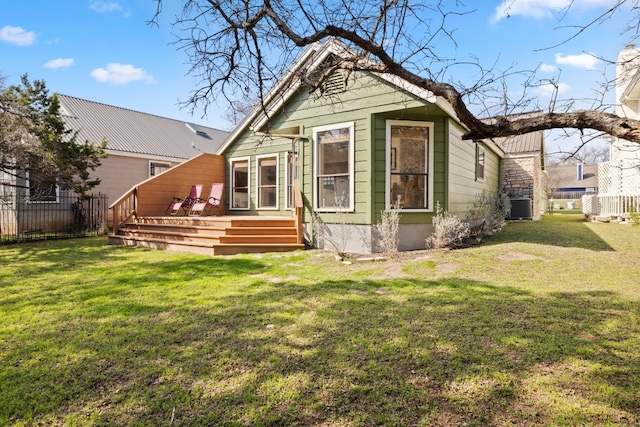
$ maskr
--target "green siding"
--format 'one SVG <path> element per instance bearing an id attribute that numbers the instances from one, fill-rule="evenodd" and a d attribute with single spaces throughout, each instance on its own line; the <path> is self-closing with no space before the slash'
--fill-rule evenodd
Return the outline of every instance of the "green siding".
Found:
<path id="1" fill-rule="evenodd" d="M 386 154 L 386 120 L 403 120 L 433 122 L 434 126 L 434 153 L 433 190 L 434 206 L 436 200 L 443 200 L 445 196 L 444 184 L 445 180 L 446 126 L 447 116 L 439 109 L 434 106 L 430 105 L 426 108 L 424 107 L 382 113 L 375 116 L 375 133 L 373 137 L 375 146 L 375 180 L 376 184 L 373 195 L 374 215 L 372 222 L 380 221 L 381 212 L 386 208 L 386 167 L 387 163 Z M 418 224 L 431 222 L 432 214 L 427 212 L 412 212 L 408 209 L 401 212 L 400 222 L 404 224 Z"/>
<path id="2" fill-rule="evenodd" d="M 461 139 L 462 129 L 453 122 L 450 127 L 449 142 L 448 201 L 446 209 L 451 213 L 463 218 L 473 205 L 476 195 L 484 191 L 496 192 L 498 188 L 499 176 L 499 166 L 500 158 L 485 145 L 485 178 L 476 180 L 476 145 L 474 141 Z"/>
<path id="3" fill-rule="evenodd" d="M 314 127 L 349 122 L 354 122 L 354 185 L 355 189 L 354 212 L 343 214 L 318 212 L 321 220 L 327 223 L 338 222 L 342 216 L 351 224 L 371 224 L 380 220 L 380 212 L 385 209 L 386 169 L 386 120 L 428 121 L 434 123 L 434 135 L 433 206 L 437 200 L 443 207 L 451 210 L 461 208 L 466 204 L 478 185 L 474 182 L 472 188 L 464 187 L 468 176 L 474 177 L 475 154 L 464 147 L 473 146 L 471 142 L 460 140 L 461 129 L 438 107 L 401 90 L 375 76 L 359 73 L 356 79 L 350 79 L 348 90 L 338 96 L 322 97 L 300 90 L 272 117 L 270 129 L 298 127 L 307 138 L 298 143 L 299 171 L 305 205 L 305 221 L 310 222 L 313 203 L 313 149 L 312 140 Z M 291 141 L 287 139 L 267 139 L 258 144 L 260 138 L 246 130 L 225 153 L 228 163 L 230 158 L 247 157 L 251 158 L 251 209 L 247 211 L 229 211 L 230 214 L 292 215 L 290 211 L 285 210 L 285 180 L 286 152 L 292 150 Z M 279 153 L 279 210 L 256 210 L 256 156 Z M 431 223 L 432 213 L 407 211 L 401 213 L 401 222 L 407 224 Z M 497 168 L 497 160 L 490 156 L 487 149 L 487 176 L 493 176 Z M 463 201 L 453 203 L 457 191 L 462 191 Z M 480 186 L 489 186 L 492 177 Z M 452 162 L 451 168 L 446 165 L 450 158 Z M 447 184 L 452 179 L 456 182 Z"/>

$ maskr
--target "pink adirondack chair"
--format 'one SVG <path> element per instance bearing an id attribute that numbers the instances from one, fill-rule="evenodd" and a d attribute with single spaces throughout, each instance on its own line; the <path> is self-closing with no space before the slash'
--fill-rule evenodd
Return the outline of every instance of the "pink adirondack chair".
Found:
<path id="1" fill-rule="evenodd" d="M 183 199 L 178 197 L 174 197 L 173 200 L 168 207 L 166 212 L 171 215 L 175 215 L 182 209 L 185 215 L 188 215 L 193 205 L 199 201 L 201 196 L 203 185 L 192 185 L 189 196 L 188 196 Z"/>
<path id="2" fill-rule="evenodd" d="M 220 217 L 221 215 L 221 211 L 220 207 L 222 195 L 224 187 L 224 183 L 213 183 L 210 190 L 209 197 L 205 200 L 201 199 L 192 206 L 190 211 L 190 215 L 193 216 L 199 215 L 204 216 L 209 215 L 212 209 L 216 208 Z"/>

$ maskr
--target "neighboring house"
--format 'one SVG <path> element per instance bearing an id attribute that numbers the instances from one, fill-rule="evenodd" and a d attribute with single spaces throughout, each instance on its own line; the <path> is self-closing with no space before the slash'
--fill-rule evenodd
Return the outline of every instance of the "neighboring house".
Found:
<path id="1" fill-rule="evenodd" d="M 331 40 L 308 48 L 268 95 L 266 102 L 271 116 L 267 118 L 260 108 L 255 108 L 231 134 L 218 153 L 225 156 L 227 163 L 227 215 L 291 215 L 294 179 L 299 180 L 304 202 L 304 227 L 306 239 L 317 246 L 342 251 L 365 252 L 377 251 L 374 225 L 380 220 L 382 211 L 400 208 L 399 250 L 425 248 L 425 239 L 432 231 L 432 218 L 438 207 L 463 218 L 473 205 L 477 195 L 484 191 L 499 192 L 500 163 L 505 153 L 499 146 L 490 141 L 461 140 L 465 129 L 445 100 L 394 76 L 357 72 L 348 75 L 338 71 L 325 82 L 321 93 L 309 93 L 296 76 L 296 69 L 316 70 L 335 56 L 340 56 L 345 48 L 338 42 Z"/>
<path id="2" fill-rule="evenodd" d="M 598 192 L 598 165 L 589 165 L 578 164 L 578 165 L 548 167 L 549 181 L 549 197 L 556 199 L 575 199 L 579 198 L 586 193 L 591 193 L 593 194 Z"/>
<path id="3" fill-rule="evenodd" d="M 598 171 L 598 196 L 583 200 L 583 213 L 604 216 L 622 216 L 628 213 L 632 207 L 640 212 L 640 144 L 613 137 L 610 137 L 610 161 L 599 164 Z M 636 120 L 640 119 L 640 49 L 632 45 L 628 45 L 619 53 L 616 69 L 615 106 L 615 113 L 622 117 L 628 117 Z"/>
<path id="4" fill-rule="evenodd" d="M 104 205 L 105 217 L 107 210 L 106 197 L 111 202 L 115 201 L 137 183 L 156 175 L 201 153 L 214 153 L 228 136 L 228 132 L 77 98 L 66 95 L 58 94 L 62 116 L 68 129 L 76 131 L 78 141 L 107 141 L 106 151 L 108 155 L 91 175 L 101 179 L 101 184 L 93 189 L 94 193 L 101 193 L 100 203 Z M 53 182 L 44 181 L 31 174 L 19 172 L 15 174 L 1 173 L 0 179 L 0 240 L 18 240 L 27 234 L 54 234 L 63 229 L 78 227 L 77 197 Z"/>
<path id="5" fill-rule="evenodd" d="M 535 220 L 540 219 L 540 215 L 546 210 L 547 204 L 546 190 L 548 177 L 545 167 L 544 131 L 540 131 L 522 135 L 494 139 L 495 142 L 505 153 L 501 163 L 500 180 L 500 189 L 507 194 L 510 198 L 531 200 L 531 217 Z"/>
<path id="6" fill-rule="evenodd" d="M 554 166 L 547 169 L 549 175 L 548 186 L 548 193 L 549 203 L 553 203 L 553 209 L 575 209 L 581 207 L 583 196 L 591 197 L 597 195 L 598 191 L 598 175 L 599 165 L 579 165 L 561 166 Z"/>
<path id="7" fill-rule="evenodd" d="M 107 195 L 112 202 L 116 200 L 136 184 L 201 153 L 215 153 L 229 134 L 221 130 L 95 102 L 65 95 L 58 94 L 62 116 L 68 128 L 78 132 L 78 140 L 82 141 L 86 140 L 99 142 L 105 139 L 107 143 L 106 151 L 108 156 L 91 176 L 101 178 L 101 184 L 93 190 Z"/>

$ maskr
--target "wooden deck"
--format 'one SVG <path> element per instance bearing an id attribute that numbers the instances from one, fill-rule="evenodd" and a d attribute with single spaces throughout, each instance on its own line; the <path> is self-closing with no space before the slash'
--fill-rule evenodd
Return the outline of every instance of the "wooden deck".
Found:
<path id="1" fill-rule="evenodd" d="M 240 253 L 280 252 L 304 249 L 304 244 L 298 244 L 298 232 L 295 218 L 251 216 L 193 217 L 140 217 L 130 220 L 114 234 L 108 236 L 109 242 L 113 244 L 143 247 L 209 255 L 230 255 Z"/>

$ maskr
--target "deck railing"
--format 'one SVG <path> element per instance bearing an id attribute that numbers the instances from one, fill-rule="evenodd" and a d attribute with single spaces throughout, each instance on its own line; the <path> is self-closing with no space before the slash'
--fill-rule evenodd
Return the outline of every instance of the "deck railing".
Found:
<path id="1" fill-rule="evenodd" d="M 137 187 L 133 187 L 115 202 L 111 206 L 113 214 L 113 231 L 116 235 L 120 229 L 132 218 L 137 216 L 136 208 L 137 202 Z"/>
<path id="2" fill-rule="evenodd" d="M 120 228 L 129 220 L 134 217 L 161 216 L 166 214 L 166 209 L 173 197 L 183 197 L 188 195 L 192 185 L 199 184 L 208 189 L 213 182 L 224 182 L 225 172 L 224 156 L 203 153 L 169 169 L 160 174 L 137 184 L 111 205 L 114 234 L 117 234 Z"/>
<path id="3" fill-rule="evenodd" d="M 594 204 L 595 200 L 591 201 L 591 210 L 596 212 L 583 212 L 589 214 L 596 214 L 602 216 L 607 216 L 618 217 L 629 213 L 635 209 L 635 212 L 640 212 L 640 194 L 633 194 L 611 195 L 601 194 L 597 196 L 597 208 Z"/>

